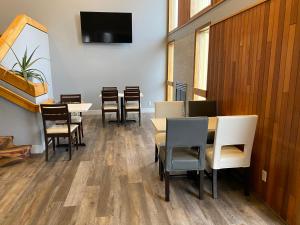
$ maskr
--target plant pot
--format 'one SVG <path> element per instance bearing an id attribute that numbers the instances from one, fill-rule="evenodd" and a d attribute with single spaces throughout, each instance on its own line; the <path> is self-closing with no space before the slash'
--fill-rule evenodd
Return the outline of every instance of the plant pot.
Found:
<path id="1" fill-rule="evenodd" d="M 29 80 L 25 80 L 24 78 L 13 73 L 9 71 L 2 67 L 0 67 L 0 80 L 1 80 L 13 86 L 34 97 L 37 97 L 48 93 L 48 85 L 45 83 L 33 83 L 33 82 Z"/>

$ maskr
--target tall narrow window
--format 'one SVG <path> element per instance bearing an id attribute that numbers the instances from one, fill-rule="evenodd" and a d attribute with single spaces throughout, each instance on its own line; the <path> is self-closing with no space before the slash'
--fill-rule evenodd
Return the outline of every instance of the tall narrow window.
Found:
<path id="1" fill-rule="evenodd" d="M 169 32 L 175 29 L 176 27 L 177 29 L 178 23 L 178 0 L 169 0 L 169 29 L 168 27 Z"/>
<path id="2" fill-rule="evenodd" d="M 173 88 L 174 84 L 173 82 L 174 64 L 174 49 L 175 41 L 168 43 L 168 61 L 167 78 L 167 99 L 168 101 L 172 101 L 173 99 Z"/>
<path id="3" fill-rule="evenodd" d="M 206 100 L 207 82 L 208 63 L 209 43 L 209 27 L 207 27 L 203 29 L 196 32 L 195 49 L 195 58 L 194 79 L 194 100 Z"/>
<path id="4" fill-rule="evenodd" d="M 211 5 L 211 0 L 191 0 L 190 11 L 190 17 L 194 16 L 196 14 L 204 9 L 210 5 Z"/>

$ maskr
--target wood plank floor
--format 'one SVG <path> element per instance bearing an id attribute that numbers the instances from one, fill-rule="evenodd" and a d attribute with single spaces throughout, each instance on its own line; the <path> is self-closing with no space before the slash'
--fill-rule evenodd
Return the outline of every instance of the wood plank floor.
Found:
<path id="1" fill-rule="evenodd" d="M 212 200 L 210 192 L 210 180 L 205 178 L 205 198 L 201 202 L 197 197 L 197 187 L 192 180 L 182 177 L 175 177 L 171 179 L 171 200 L 168 204 L 164 200 L 164 183 L 159 181 L 158 172 L 158 165 L 154 163 L 154 141 L 153 130 L 149 114 L 144 114 L 141 129 L 136 123 L 125 126 L 118 126 L 114 124 L 109 124 L 103 130 L 100 116 L 85 116 L 85 141 L 87 145 L 74 152 L 73 161 L 67 161 L 68 155 L 64 149 L 60 149 L 51 157 L 50 162 L 46 163 L 43 155 L 33 157 L 26 162 L 0 169 L 0 225 L 63 225 L 67 224 L 82 225 L 88 225 L 111 224 L 115 225 L 156 224 L 176 224 L 180 225 L 203 224 L 283 224 L 269 209 L 253 198 L 245 198 L 242 189 L 232 176 L 225 175 L 220 177 L 220 196 L 218 200 Z"/>

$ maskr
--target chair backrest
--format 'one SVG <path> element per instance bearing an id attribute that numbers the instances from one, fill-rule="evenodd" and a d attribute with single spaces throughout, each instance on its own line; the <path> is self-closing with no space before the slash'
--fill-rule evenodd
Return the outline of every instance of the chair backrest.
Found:
<path id="1" fill-rule="evenodd" d="M 47 121 L 68 120 L 67 121 L 70 119 L 69 116 L 68 105 L 66 104 L 41 104 L 40 106 L 43 119 Z"/>
<path id="2" fill-rule="evenodd" d="M 139 101 L 140 103 L 140 90 L 124 90 L 124 98 L 125 102 L 132 101 Z"/>
<path id="3" fill-rule="evenodd" d="M 237 145 L 244 145 L 244 156 L 243 160 L 245 165 L 250 166 L 251 155 L 255 134 L 258 117 L 257 115 L 246 115 L 244 116 L 220 116 L 216 118 L 218 118 L 214 142 L 213 165 L 213 167 L 217 167 L 220 165 L 221 157 L 221 152 L 222 146 Z"/>
<path id="4" fill-rule="evenodd" d="M 113 90 L 117 90 L 117 87 L 102 87 L 102 90 L 105 91 Z"/>
<path id="5" fill-rule="evenodd" d="M 190 117 L 206 116 L 210 117 L 214 117 L 218 115 L 217 112 L 217 105 L 216 101 L 189 101 L 188 103 L 188 107 L 189 111 L 188 113 Z"/>
<path id="6" fill-rule="evenodd" d="M 132 90 L 140 90 L 139 86 L 127 86 L 126 85 L 125 90 L 129 91 Z"/>
<path id="7" fill-rule="evenodd" d="M 208 132 L 208 117 L 198 117 L 196 118 L 179 118 L 167 119 L 166 148 L 166 170 L 169 171 L 186 168 L 190 168 L 188 167 L 189 162 L 182 162 L 181 165 L 175 164 L 172 163 L 173 157 L 173 152 L 177 150 L 176 148 L 184 147 L 187 148 L 198 148 L 198 158 L 199 162 L 197 168 L 192 169 L 204 169 L 205 165 L 205 154 L 206 144 Z M 182 161 L 186 160 L 183 157 Z M 196 149 L 192 150 L 196 152 Z"/>
<path id="8" fill-rule="evenodd" d="M 46 135 L 47 123 L 47 122 L 62 121 L 66 121 L 66 123 L 68 126 L 68 130 L 70 133 L 70 116 L 67 104 L 42 104 L 40 105 L 42 117 L 43 121 L 44 131 Z"/>
<path id="9" fill-rule="evenodd" d="M 60 103 L 64 104 L 65 103 L 81 103 L 81 94 L 62 94 L 64 95 L 60 95 Z"/>
<path id="10" fill-rule="evenodd" d="M 167 125 L 166 144 L 167 148 L 182 147 L 200 147 L 205 149 L 207 137 L 208 129 L 208 117 L 198 117 L 196 118 L 187 117 L 183 118 L 175 118 L 167 119 Z"/>
<path id="11" fill-rule="evenodd" d="M 118 102 L 119 98 L 118 97 L 118 90 L 102 90 L 102 103 L 107 102 Z"/>
<path id="12" fill-rule="evenodd" d="M 185 106 L 184 101 L 165 101 L 161 102 L 156 102 L 155 105 L 155 118 L 180 118 L 185 116 Z"/>

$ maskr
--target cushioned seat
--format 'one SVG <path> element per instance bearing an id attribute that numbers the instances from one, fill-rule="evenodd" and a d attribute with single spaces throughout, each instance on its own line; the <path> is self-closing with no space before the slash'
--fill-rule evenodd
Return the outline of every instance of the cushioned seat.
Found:
<path id="1" fill-rule="evenodd" d="M 199 163 L 199 159 L 198 152 L 195 150 L 187 148 L 175 148 L 174 150 L 173 148 L 172 167 L 176 168 L 177 172 L 179 170 L 187 171 L 185 170 L 192 170 L 196 167 L 197 169 Z M 164 147 L 160 147 L 159 155 L 160 157 L 164 164 L 165 160 L 166 148 Z"/>
<path id="2" fill-rule="evenodd" d="M 238 148 L 234 146 L 223 146 L 221 150 L 221 159 L 220 159 L 222 166 L 222 168 L 231 168 L 236 164 L 240 166 L 240 163 L 246 156 L 243 151 Z M 206 159 L 209 165 L 212 166 L 213 156 L 213 146 L 207 148 L 206 155 Z"/>
<path id="3" fill-rule="evenodd" d="M 46 129 L 48 134 L 61 134 L 68 133 L 68 126 L 66 125 L 54 125 Z M 76 128 L 77 130 L 78 125 L 72 124 L 70 126 L 70 132 L 73 132 Z"/>
<path id="4" fill-rule="evenodd" d="M 103 107 L 105 111 L 106 110 L 117 110 L 118 108 L 118 104 L 116 103 L 104 103 Z"/>
<path id="5" fill-rule="evenodd" d="M 165 146 L 166 140 L 166 133 L 157 133 L 155 136 L 155 144 L 158 146 L 156 147 L 160 147 Z"/>
<path id="6" fill-rule="evenodd" d="M 139 102 L 129 102 L 125 103 L 125 108 L 128 109 L 139 109 Z"/>

